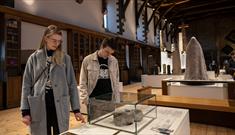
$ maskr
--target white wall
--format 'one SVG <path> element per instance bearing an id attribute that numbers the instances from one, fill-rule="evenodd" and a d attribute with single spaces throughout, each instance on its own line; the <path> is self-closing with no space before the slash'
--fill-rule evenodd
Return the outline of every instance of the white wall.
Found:
<path id="1" fill-rule="evenodd" d="M 118 32 L 117 25 L 117 18 L 118 20 L 117 15 L 117 8 L 118 8 L 116 4 L 116 0 L 107 0 L 107 4 L 108 18 L 108 30 L 111 32 L 116 33 Z"/>
<path id="2" fill-rule="evenodd" d="M 125 32 L 124 30 L 123 36 L 127 38 L 132 40 L 136 40 L 136 30 L 135 15 L 135 2 L 134 0 L 130 0 L 130 2 L 126 10 L 125 15 L 126 21 L 124 22 L 124 26 Z"/>
<path id="3" fill-rule="evenodd" d="M 143 30 L 144 30 L 143 19 L 144 10 L 143 10 L 141 15 L 140 16 L 138 21 L 139 23 L 139 27 L 137 27 L 137 39 L 140 41 L 144 41 L 143 33 L 144 35 Z M 139 2 L 138 0 L 138 10 L 139 10 L 141 6 L 143 3 L 144 2 Z"/>
<path id="4" fill-rule="evenodd" d="M 182 32 L 179 32 L 178 37 L 179 38 L 178 41 L 178 45 L 180 54 L 181 68 L 181 69 L 185 69 L 186 67 L 186 53 L 183 49 L 183 41 Z"/>
<path id="5" fill-rule="evenodd" d="M 62 22 L 68 23 L 100 32 L 105 32 L 105 29 L 103 27 L 103 23 L 102 4 L 102 0 L 84 0 L 82 4 L 75 3 L 75 0 L 15 0 L 15 9 L 31 14 L 48 18 Z M 136 30 L 135 19 L 135 0 L 131 0 L 126 10 L 125 14 L 126 20 L 124 23 L 124 28 L 125 30 L 123 34 L 119 36 L 132 40 L 136 40 L 136 32 L 137 30 L 137 36 L 139 41 L 144 41 L 143 32 L 143 26 L 141 21 L 143 16 L 140 16 L 139 25 L 138 29 Z M 116 33 L 118 32 L 117 25 L 117 9 L 118 5 L 116 5 L 117 0 L 107 0 L 108 20 L 108 28 L 111 32 Z M 148 44 L 154 44 L 154 42 L 153 19 L 149 26 L 148 40 Z M 153 9 L 149 9 L 148 17 L 150 18 Z M 143 2 L 141 1 L 137 1 L 141 3 L 138 5 L 140 9 L 140 7 Z"/>
<path id="6" fill-rule="evenodd" d="M 155 38 L 154 43 L 156 47 L 160 47 L 160 31 L 157 27 L 156 32 L 156 36 L 153 38 Z"/>
<path id="7" fill-rule="evenodd" d="M 186 52 L 182 52 L 184 53 L 180 53 L 180 57 L 181 65 L 181 69 L 186 69 Z"/>
<path id="8" fill-rule="evenodd" d="M 136 33 L 135 16 L 135 1 L 133 0 L 131 0 L 129 3 L 127 8 L 125 12 L 125 20 L 124 25 L 123 27 L 125 31 L 124 30 L 123 35 L 120 36 L 123 37 L 133 40 L 136 40 Z M 107 0 L 108 19 L 108 29 L 110 32 L 117 33 L 119 31 L 117 27 L 119 24 L 117 23 L 118 17 L 117 18 L 118 10 L 117 12 L 118 5 L 116 4 L 117 0 Z"/>
<path id="9" fill-rule="evenodd" d="M 29 13 L 35 15 L 40 16 L 67 23 L 77 25 L 86 28 L 101 32 L 104 32 L 103 23 L 102 7 L 102 3 L 101 0 L 84 0 L 82 4 L 79 4 L 74 1 L 76 0 L 15 0 L 15 8 L 18 10 Z"/>
<path id="10" fill-rule="evenodd" d="M 147 35 L 147 40 L 148 44 L 153 45 L 154 45 L 154 19 L 152 19 L 148 27 L 149 29 L 149 31 Z M 149 20 L 153 12 L 154 11 L 150 8 L 147 8 L 147 12 L 148 20 Z"/>
<path id="11" fill-rule="evenodd" d="M 142 48 L 140 48 L 140 63 L 142 67 L 143 65 L 143 57 L 142 52 Z"/>
<path id="12" fill-rule="evenodd" d="M 172 57 L 168 58 L 167 52 L 161 52 L 161 75 L 163 72 L 163 64 L 165 64 L 167 65 L 165 66 L 170 65 L 170 67 L 171 69 L 170 68 L 172 74 L 173 63 L 172 65 L 172 58 L 170 58 Z M 167 68 L 166 71 L 167 73 Z"/>
<path id="13" fill-rule="evenodd" d="M 39 48 L 44 31 L 46 28 L 46 27 L 29 23 L 25 22 L 22 22 L 21 27 L 21 50 L 35 50 Z M 66 31 L 62 31 L 63 37 L 62 41 L 63 39 L 62 47 L 63 51 L 67 52 L 67 33 Z"/>
<path id="14" fill-rule="evenodd" d="M 129 47 L 130 46 L 126 45 L 126 59 L 128 69 L 130 66 L 130 61 L 129 58 L 130 60 L 129 55 Z"/>
<path id="15" fill-rule="evenodd" d="M 43 34 L 45 27 L 29 23 L 25 22 L 22 22 L 21 27 L 21 50 L 35 50 L 39 48 Z"/>

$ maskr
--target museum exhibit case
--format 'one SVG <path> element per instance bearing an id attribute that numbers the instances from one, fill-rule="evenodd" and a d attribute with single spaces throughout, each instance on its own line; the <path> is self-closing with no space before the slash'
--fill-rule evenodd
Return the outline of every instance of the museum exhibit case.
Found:
<path id="1" fill-rule="evenodd" d="M 162 107 L 158 106 L 158 107 L 146 105 L 140 105 L 142 106 L 138 108 L 144 111 L 142 111 L 144 115 L 142 121 L 142 124 L 150 119 L 151 119 L 149 123 L 148 121 L 145 127 L 144 125 L 137 133 L 130 132 L 126 130 L 133 130 L 134 128 L 133 129 L 134 124 L 123 126 L 117 127 L 119 128 L 114 128 L 115 126 L 114 122 L 110 119 L 112 119 L 112 114 L 109 113 L 96 119 L 93 124 L 88 124 L 90 123 L 85 124 L 78 128 L 72 129 L 61 134 L 62 135 L 94 135 L 92 134 L 101 135 L 134 135 L 132 134 L 144 135 L 148 134 L 149 135 L 162 135 L 166 134 L 171 135 L 189 135 L 190 133 L 189 115 L 189 111 L 187 109 L 183 109 L 167 107 Z M 141 123 L 137 122 L 137 125 Z M 127 103 L 124 107 L 126 108 Z M 119 108 L 120 110 L 123 106 Z M 149 112 L 148 113 L 145 114 L 145 112 Z M 128 107 L 130 107 L 129 105 L 128 103 Z M 156 116 L 157 113 L 157 118 Z"/>
<path id="2" fill-rule="evenodd" d="M 149 106 L 147 101 L 154 100 L 156 101 L 156 95 L 152 94 L 140 94 L 134 93 L 122 92 L 121 91 L 120 96 L 115 96 L 111 94 L 110 93 L 99 96 L 92 98 L 91 97 L 89 101 L 88 114 L 88 120 L 90 124 L 96 125 L 109 128 L 134 134 L 137 134 L 141 129 L 149 124 L 153 119 L 157 117 L 157 113 L 154 117 L 146 117 L 147 114 L 152 111 L 157 107 L 155 106 Z"/>

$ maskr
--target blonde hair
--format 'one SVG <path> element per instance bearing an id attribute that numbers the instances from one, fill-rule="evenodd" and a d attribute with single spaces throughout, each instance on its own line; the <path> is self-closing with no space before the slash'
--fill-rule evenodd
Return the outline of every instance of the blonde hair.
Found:
<path id="1" fill-rule="evenodd" d="M 62 36 L 62 32 L 60 28 L 58 26 L 54 25 L 49 25 L 44 32 L 41 42 L 39 49 L 45 49 L 46 45 L 46 43 L 45 38 L 48 37 L 53 36 L 51 35 L 57 34 L 61 36 Z M 62 64 L 63 62 L 64 53 L 62 51 L 62 46 L 61 44 L 63 43 L 60 43 L 58 47 L 53 54 L 52 59 L 53 62 L 57 64 Z"/>

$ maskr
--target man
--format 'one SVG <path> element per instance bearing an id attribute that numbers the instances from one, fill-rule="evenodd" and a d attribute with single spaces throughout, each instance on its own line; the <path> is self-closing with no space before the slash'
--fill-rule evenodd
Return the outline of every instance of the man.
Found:
<path id="1" fill-rule="evenodd" d="M 113 56 L 111 55 L 114 53 L 115 43 L 116 42 L 114 38 L 109 38 L 111 39 L 104 39 L 100 47 L 100 49 L 93 53 L 85 57 L 82 63 L 80 75 L 80 81 L 79 88 L 80 86 L 81 97 L 82 103 L 87 105 L 89 97 L 90 98 L 109 93 L 112 93 L 114 99 L 118 99 L 119 95 L 118 84 L 119 86 L 119 68 L 117 59 Z"/>

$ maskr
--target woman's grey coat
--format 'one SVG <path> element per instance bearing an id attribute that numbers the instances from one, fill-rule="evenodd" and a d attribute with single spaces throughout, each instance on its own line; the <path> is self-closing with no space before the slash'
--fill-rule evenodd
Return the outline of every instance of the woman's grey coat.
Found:
<path id="1" fill-rule="evenodd" d="M 41 49 L 34 52 L 29 58 L 26 65 L 24 74 L 23 79 L 22 89 L 21 106 L 20 110 L 30 109 L 31 116 L 32 122 L 30 126 L 32 135 L 46 135 L 47 133 L 46 115 L 45 98 L 45 86 L 47 79 L 48 74 L 47 70 L 45 71 L 35 84 L 33 88 L 34 92 L 32 97 L 30 97 L 31 86 L 33 85 L 33 83 L 46 66 L 46 60 L 47 56 L 44 49 Z M 52 63 L 50 67 L 50 79 L 52 82 L 53 91 L 54 95 L 54 100 L 57 114 L 58 124 L 60 132 L 63 132 L 69 129 L 69 119 L 70 103 L 73 111 L 74 110 L 80 109 L 79 99 L 76 80 L 75 77 L 74 72 L 70 58 L 66 53 L 63 60 L 65 62 L 61 65 Z M 29 100 L 32 101 L 33 106 L 29 106 Z"/>

